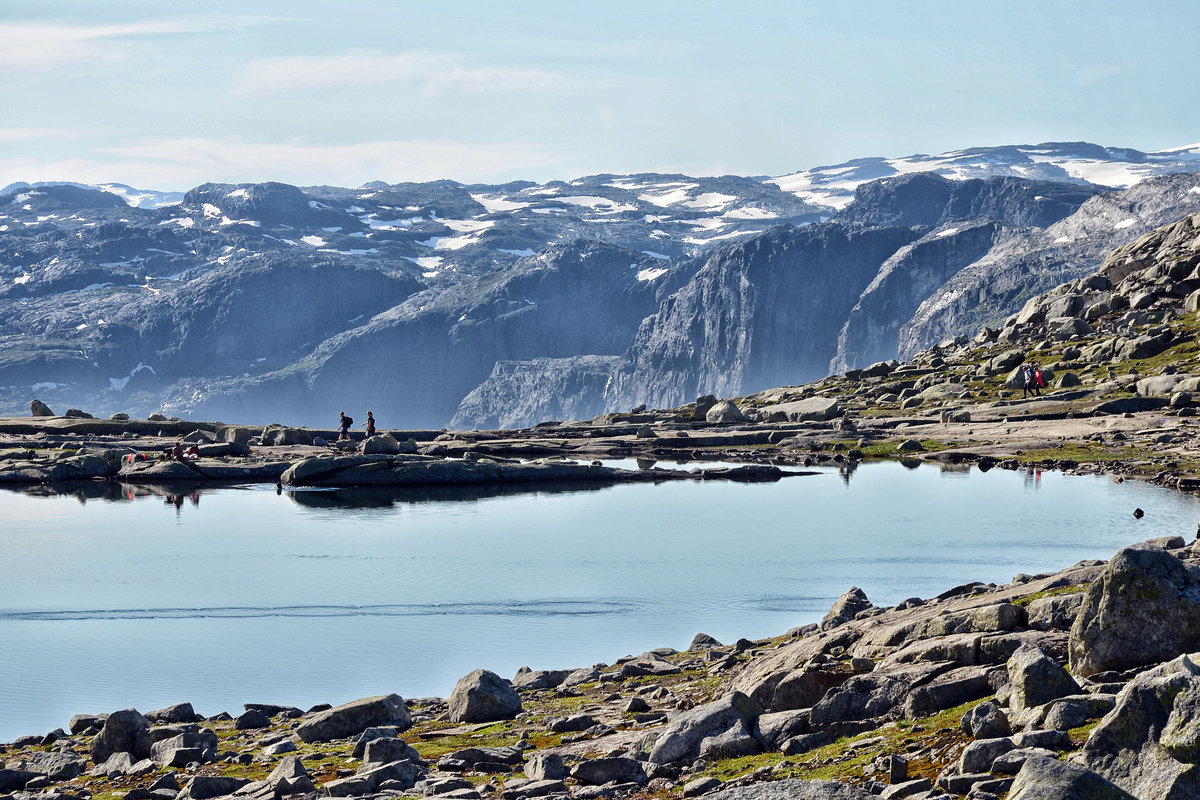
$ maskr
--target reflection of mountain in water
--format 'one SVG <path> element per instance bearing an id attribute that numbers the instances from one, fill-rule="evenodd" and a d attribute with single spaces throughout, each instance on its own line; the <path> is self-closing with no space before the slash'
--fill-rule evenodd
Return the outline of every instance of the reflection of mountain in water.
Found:
<path id="1" fill-rule="evenodd" d="M 555 494 L 606 489 L 612 486 L 612 482 L 579 482 L 573 481 L 530 484 L 471 486 L 389 487 L 363 487 L 327 490 L 322 489 L 289 491 L 287 496 L 300 506 L 321 509 L 348 509 L 389 508 L 400 505 L 432 501 L 444 502 L 475 501 L 501 496 L 537 494 Z"/>

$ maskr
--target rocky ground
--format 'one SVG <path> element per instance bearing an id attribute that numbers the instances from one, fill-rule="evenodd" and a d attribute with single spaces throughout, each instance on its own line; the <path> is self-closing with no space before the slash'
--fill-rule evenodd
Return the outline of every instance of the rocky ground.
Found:
<path id="1" fill-rule="evenodd" d="M 63 729 L 1 745 L 0 795 L 26 800 L 125 798 L 129 800 L 202 800 L 215 797 L 358 797 L 523 798 L 663 797 L 864 799 L 885 798 L 1184 798 L 1200 793 L 1200 731 L 1194 722 L 1200 679 L 1200 556 L 1180 537 L 1165 537 L 1122 550 L 1110 562 L 1088 561 L 1054 574 L 1018 575 L 1006 586 L 966 583 L 933 598 L 912 598 L 892 608 L 878 608 L 852 587 L 821 621 L 764 641 L 724 644 L 699 633 L 686 653 L 666 648 L 570 671 L 521 670 L 510 680 L 479 669 L 461 679 L 449 699 L 384 696 L 306 710 L 249 704 L 239 716 L 199 717 L 187 703 L 142 714 L 132 709 L 97 715 L 79 714 Z"/>
<path id="2" fill-rule="evenodd" d="M 912 797 L 1181 799 L 1200 796 L 1200 556 L 1179 536 L 1124 549 L 1108 562 L 1085 562 L 1055 574 L 1016 577 L 1007 586 L 968 584 L 880 609 L 854 588 L 822 620 L 773 639 L 722 644 L 700 634 L 686 653 L 662 649 L 572 671 L 523 670 L 510 680 L 480 670 L 463 678 L 449 699 L 369 698 L 330 710 L 248 705 L 239 717 L 199 718 L 187 704 L 142 714 L 132 710 L 72 718 L 68 728 L 3 745 L 0 795 L 44 799 L 203 800 L 214 797 L 336 796 L 482 798 L 639 796 L 839 800 Z M 1200 387 L 1196 312 L 1200 304 L 1200 218 L 1158 230 L 1111 257 L 1099 274 L 1032 300 L 1004 328 L 945 343 L 906 364 L 887 362 L 818 382 L 725 401 L 707 396 L 679 409 L 634 412 L 517 431 L 393 431 L 366 441 L 331 442 L 332 432 L 168 420 L 89 420 L 80 412 L 0 421 L 0 481 L 34 487 L 66 480 L 149 486 L 252 481 L 336 485 L 491 484 L 522 480 L 771 479 L 813 463 L 832 463 L 849 472 L 863 459 L 887 456 L 1010 468 L 1030 465 L 1137 476 L 1190 490 L 1200 485 L 1192 394 Z M 1021 365 L 1032 359 L 1051 377 L 1042 397 L 1022 399 L 1014 385 Z M 158 461 L 159 452 L 181 439 L 201 449 L 197 462 Z M 687 469 L 686 463 L 719 460 L 760 466 L 738 472 Z M 598 471 L 593 459 L 636 458 L 641 469 Z"/>

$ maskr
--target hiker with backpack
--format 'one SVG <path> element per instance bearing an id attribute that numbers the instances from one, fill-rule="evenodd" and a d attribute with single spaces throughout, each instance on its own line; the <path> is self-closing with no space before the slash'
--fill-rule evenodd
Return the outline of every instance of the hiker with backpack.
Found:
<path id="1" fill-rule="evenodd" d="M 343 412 L 339 412 L 340 416 L 340 431 L 338 441 L 349 440 L 351 439 L 349 432 L 350 429 L 353 424 L 353 418 L 348 416 Z"/>

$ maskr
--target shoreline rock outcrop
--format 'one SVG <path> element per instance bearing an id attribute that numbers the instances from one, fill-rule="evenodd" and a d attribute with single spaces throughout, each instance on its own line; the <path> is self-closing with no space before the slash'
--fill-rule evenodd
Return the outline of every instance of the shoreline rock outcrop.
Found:
<path id="1" fill-rule="evenodd" d="M 483 669 L 464 677 L 448 700 L 387 695 L 305 710 L 250 703 L 244 716 L 200 717 L 186 702 L 140 715 L 135 709 L 72 718 L 69 728 L 1 745 L 0 796 L 21 800 L 63 800 L 123 792 L 137 800 L 312 797 L 318 796 L 387 798 L 413 794 L 457 800 L 624 797 L 815 798 L 915 797 L 1118 798 L 1185 800 L 1200 792 L 1200 653 L 1178 634 L 1179 619 L 1155 611 L 1162 599 L 1152 588 L 1189 592 L 1200 558 L 1180 537 L 1164 537 L 1122 550 L 1108 562 L 1086 561 L 1054 574 L 1018 577 L 1006 585 L 967 583 L 936 596 L 880 609 L 852 588 L 830 610 L 834 625 L 808 624 L 773 639 L 724 645 L 702 634 L 685 653 L 665 648 L 576 671 L 520 669 L 511 682 Z M 1130 668 L 1066 672 L 1065 663 L 1103 666 L 1112 652 L 1124 650 L 1135 660 Z M 1148 645 L 1136 649 L 1135 629 Z"/>

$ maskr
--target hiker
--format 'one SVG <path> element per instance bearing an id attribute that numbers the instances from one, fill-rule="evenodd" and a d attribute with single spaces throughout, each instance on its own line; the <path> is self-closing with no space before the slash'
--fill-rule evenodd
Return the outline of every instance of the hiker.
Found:
<path id="1" fill-rule="evenodd" d="M 1045 380 L 1039 365 L 1035 364 L 1033 374 L 1034 392 L 1036 396 L 1041 396 L 1041 389 L 1045 387 Z"/>
<path id="2" fill-rule="evenodd" d="M 367 413 L 367 420 L 364 424 L 366 428 L 366 437 L 369 438 L 377 434 L 376 433 L 375 420 L 373 416 L 373 412 L 369 411 Z"/>
<path id="3" fill-rule="evenodd" d="M 339 434 L 339 441 L 351 439 L 349 432 L 350 428 L 353 424 L 353 419 L 345 414 L 344 412 L 339 412 L 340 417 Z"/>
<path id="4" fill-rule="evenodd" d="M 1034 387 L 1034 377 L 1031 365 L 1026 364 L 1023 369 L 1022 375 L 1023 399 L 1029 397 Z"/>

